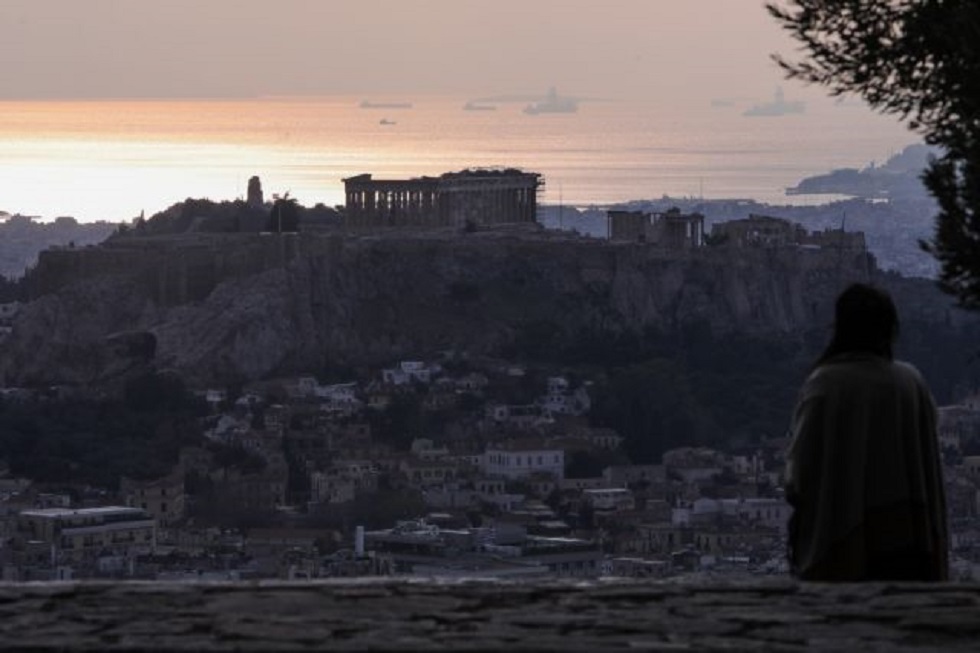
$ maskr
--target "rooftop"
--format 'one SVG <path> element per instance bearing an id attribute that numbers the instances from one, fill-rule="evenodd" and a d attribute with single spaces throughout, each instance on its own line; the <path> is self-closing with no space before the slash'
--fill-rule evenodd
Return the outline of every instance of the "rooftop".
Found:
<path id="1" fill-rule="evenodd" d="M 38 517 L 51 519 L 55 519 L 63 517 L 100 517 L 126 515 L 135 515 L 145 516 L 145 511 L 139 508 L 123 506 L 99 506 L 101 507 L 81 508 L 74 509 L 70 508 L 52 508 L 21 511 L 20 515 L 28 517 Z"/>

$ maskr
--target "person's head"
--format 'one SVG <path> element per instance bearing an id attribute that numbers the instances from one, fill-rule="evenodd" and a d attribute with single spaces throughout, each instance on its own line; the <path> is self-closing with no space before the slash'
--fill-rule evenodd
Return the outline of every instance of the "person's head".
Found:
<path id="1" fill-rule="evenodd" d="M 893 344 L 898 335 L 899 325 L 896 307 L 890 296 L 884 290 L 865 284 L 855 283 L 843 291 L 836 301 L 834 331 L 831 342 L 817 363 L 818 366 L 831 357 L 843 353 L 868 353 L 880 356 L 889 360 L 893 359 Z"/>

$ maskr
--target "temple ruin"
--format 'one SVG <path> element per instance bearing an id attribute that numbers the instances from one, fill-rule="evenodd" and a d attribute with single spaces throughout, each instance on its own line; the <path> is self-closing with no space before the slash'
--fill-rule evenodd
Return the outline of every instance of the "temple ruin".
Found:
<path id="1" fill-rule="evenodd" d="M 423 177 L 404 180 L 376 180 L 368 173 L 344 179 L 346 194 L 346 226 L 353 228 L 394 227 L 428 227 L 449 226 L 458 227 L 514 223 L 533 223 L 536 219 L 538 190 L 543 184 L 540 174 L 513 169 L 495 170 L 479 169 L 448 173 L 435 177 Z"/>
<path id="2" fill-rule="evenodd" d="M 747 218 L 722 222 L 714 225 L 712 229 L 712 238 L 718 243 L 738 247 L 763 247 L 800 246 L 820 248 L 827 247 L 863 252 L 867 250 L 864 232 L 847 232 L 842 229 L 827 229 L 810 232 L 803 226 L 785 219 L 751 213 Z"/>
<path id="3" fill-rule="evenodd" d="M 644 242 L 668 247 L 672 249 L 690 249 L 699 247 L 703 244 L 704 230 L 704 216 L 698 213 L 682 214 L 679 209 L 674 208 L 662 213 L 651 213 L 640 211 L 611 210 L 607 212 L 609 240 Z"/>

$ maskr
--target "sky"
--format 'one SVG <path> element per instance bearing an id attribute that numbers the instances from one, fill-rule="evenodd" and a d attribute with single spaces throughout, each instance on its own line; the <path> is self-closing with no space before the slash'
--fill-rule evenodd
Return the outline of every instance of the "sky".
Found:
<path id="1" fill-rule="evenodd" d="M 774 52 L 793 54 L 793 44 L 766 13 L 761 0 L 0 0 L 0 99 L 27 99 L 240 97 L 351 94 L 454 94 L 475 96 L 542 91 L 553 85 L 566 94 L 616 99 L 674 95 L 697 99 L 770 94 L 783 78 L 768 56 Z"/>

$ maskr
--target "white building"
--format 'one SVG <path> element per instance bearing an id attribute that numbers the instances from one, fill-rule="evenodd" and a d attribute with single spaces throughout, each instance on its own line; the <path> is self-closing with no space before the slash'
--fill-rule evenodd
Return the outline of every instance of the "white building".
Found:
<path id="1" fill-rule="evenodd" d="M 536 473 L 545 473 L 551 475 L 560 481 L 564 478 L 565 456 L 564 450 L 530 445 L 516 445 L 512 446 L 499 446 L 487 447 L 482 460 L 482 472 L 489 475 L 497 475 L 510 479 L 525 479 Z"/>
<path id="2" fill-rule="evenodd" d="M 584 387 L 580 387 L 574 392 L 569 391 L 570 385 L 567 379 L 560 376 L 548 377 L 546 394 L 537 401 L 546 413 L 552 415 L 582 415 L 590 409 L 591 401 Z"/>
<path id="3" fill-rule="evenodd" d="M 635 509 L 635 501 L 633 493 L 629 490 L 624 488 L 603 488 L 599 489 L 587 489 L 583 491 L 583 496 L 592 506 L 596 511 L 607 512 L 615 512 L 626 511 Z"/>
<path id="4" fill-rule="evenodd" d="M 154 551 L 156 544 L 156 521 L 145 511 L 139 508 L 118 506 L 76 509 L 57 508 L 21 511 L 18 520 L 18 530 L 26 539 L 42 542 L 51 548 L 52 560 L 79 561 L 112 552 L 126 555 Z"/>
<path id="5" fill-rule="evenodd" d="M 725 517 L 738 519 L 743 522 L 778 529 L 784 533 L 793 508 L 782 498 L 716 499 L 702 497 L 692 502 L 689 508 L 674 509 L 673 520 L 675 524 L 698 523 L 709 523 Z"/>
<path id="6" fill-rule="evenodd" d="M 386 368 L 382 370 L 382 379 L 384 383 L 394 385 L 404 385 L 415 382 L 426 384 L 430 383 L 433 377 L 439 373 L 442 369 L 437 365 L 429 365 L 420 361 L 403 361 L 393 368 Z"/>

